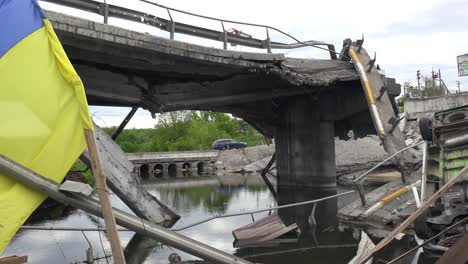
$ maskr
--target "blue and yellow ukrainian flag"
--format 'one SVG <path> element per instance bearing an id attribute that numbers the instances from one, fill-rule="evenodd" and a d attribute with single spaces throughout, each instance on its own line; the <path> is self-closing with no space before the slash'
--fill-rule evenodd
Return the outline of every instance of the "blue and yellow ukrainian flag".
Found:
<path id="1" fill-rule="evenodd" d="M 86 145 L 83 129 L 92 129 L 92 124 L 82 82 L 67 57 L 51 25 L 38 4 L 37 0 L 0 0 L 0 153 L 16 161 L 32 170 L 57 182 L 61 182 Z M 46 196 L 23 185 L 0 173 L 0 255 L 4 251 L 9 242 L 30 214 L 45 200 Z"/>

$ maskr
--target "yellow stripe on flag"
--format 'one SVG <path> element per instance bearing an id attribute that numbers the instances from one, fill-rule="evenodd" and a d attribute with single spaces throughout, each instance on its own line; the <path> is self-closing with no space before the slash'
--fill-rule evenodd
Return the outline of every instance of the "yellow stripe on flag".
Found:
<path id="1" fill-rule="evenodd" d="M 2 115 L 0 126 L 0 153 L 18 162 L 28 168 L 57 182 L 61 182 L 78 157 L 86 147 L 83 128 L 92 129 L 92 124 L 82 82 L 68 59 L 49 22 L 44 19 L 44 26 L 23 39 L 7 52 L 0 60 L 0 111 Z M 0 254 L 4 251 L 9 242 L 19 228 L 29 216 L 44 200 L 46 196 L 16 182 L 7 176 L 0 174 Z"/>

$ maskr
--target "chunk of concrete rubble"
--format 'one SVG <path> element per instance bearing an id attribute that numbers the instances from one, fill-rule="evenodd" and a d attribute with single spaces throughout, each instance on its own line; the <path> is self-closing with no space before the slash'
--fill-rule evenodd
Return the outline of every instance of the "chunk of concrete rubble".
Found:
<path id="1" fill-rule="evenodd" d="M 343 183 L 350 181 L 356 176 L 366 171 L 366 170 L 380 162 L 388 156 L 381 144 L 380 139 L 376 136 L 369 136 L 364 138 L 353 140 L 343 140 L 335 139 L 336 167 L 338 178 L 347 176 L 346 177 L 350 179 L 342 179 Z M 242 167 L 241 171 L 243 172 L 250 173 L 261 172 L 267 165 L 271 157 L 271 155 L 264 158 L 246 165 Z M 389 161 L 383 165 L 384 170 L 377 171 L 377 173 L 390 172 L 395 170 L 387 167 L 393 167 L 393 161 Z M 276 174 L 276 170 L 272 170 L 272 174 Z M 232 166 L 235 163 L 231 163 Z"/>
<path id="2" fill-rule="evenodd" d="M 223 162 L 225 170 L 234 170 L 239 171 L 247 165 L 269 157 L 274 153 L 274 146 L 261 145 L 261 146 L 252 147 L 248 147 L 243 149 L 236 149 L 220 151 L 218 157 L 217 162 Z"/>

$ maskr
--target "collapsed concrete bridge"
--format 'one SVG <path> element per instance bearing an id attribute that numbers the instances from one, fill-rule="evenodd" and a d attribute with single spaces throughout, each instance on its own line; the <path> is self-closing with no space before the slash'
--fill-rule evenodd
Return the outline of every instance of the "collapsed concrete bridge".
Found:
<path id="1" fill-rule="evenodd" d="M 245 120 L 266 136 L 275 137 L 278 175 L 279 204 L 316 198 L 323 195 L 336 193 L 336 179 L 334 137 L 346 138 L 351 129 L 356 137 L 376 133 L 359 75 L 346 53 L 346 49 L 351 43 L 346 41 L 340 58 L 327 60 L 288 58 L 281 54 L 239 52 L 205 47 L 171 40 L 49 11 L 47 15 L 55 29 L 71 61 L 84 82 L 89 103 L 93 105 L 141 107 L 153 113 L 181 110 L 204 110 L 230 113 Z M 394 97 L 400 94 L 400 87 L 394 79 L 384 78 L 384 86 L 380 88 L 380 97 Z M 336 206 L 332 202 L 322 205 L 331 208 L 330 212 L 336 215 Z M 330 216 L 325 214 L 317 222 L 327 222 Z M 390 123 L 391 118 L 383 121 L 386 127 Z"/>

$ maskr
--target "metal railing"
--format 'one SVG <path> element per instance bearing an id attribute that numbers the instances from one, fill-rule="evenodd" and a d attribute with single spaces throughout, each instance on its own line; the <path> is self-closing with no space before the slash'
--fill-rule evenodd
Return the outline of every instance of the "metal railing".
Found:
<path id="1" fill-rule="evenodd" d="M 253 48 L 266 49 L 269 54 L 272 49 L 293 49 L 307 47 L 312 47 L 324 50 L 329 52 L 331 59 L 337 59 L 337 55 L 343 55 L 336 51 L 334 45 L 320 41 L 301 41 L 295 37 L 277 28 L 266 25 L 235 21 L 212 17 L 196 14 L 181 10 L 168 7 L 146 0 L 138 0 L 166 10 L 170 19 L 166 19 L 142 12 L 110 4 L 98 2 L 91 0 L 41 0 L 59 5 L 73 8 L 101 15 L 103 16 L 103 22 L 107 25 L 109 17 L 117 18 L 153 26 L 159 29 L 170 33 L 170 39 L 174 39 L 175 33 L 179 33 L 211 40 L 219 41 L 223 42 L 223 48 L 227 50 L 228 44 L 235 45 L 239 45 Z M 174 21 L 171 12 L 184 14 L 196 17 L 220 22 L 221 31 L 204 28 Z M 267 39 L 254 38 L 245 34 L 238 34 L 231 32 L 227 32 L 223 24 L 227 23 L 263 28 L 265 28 Z M 275 31 L 295 41 L 289 44 L 280 42 L 271 41 L 270 36 L 270 31 Z"/>

